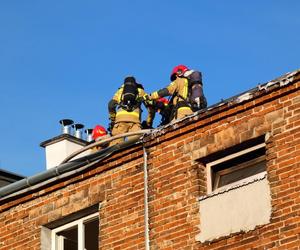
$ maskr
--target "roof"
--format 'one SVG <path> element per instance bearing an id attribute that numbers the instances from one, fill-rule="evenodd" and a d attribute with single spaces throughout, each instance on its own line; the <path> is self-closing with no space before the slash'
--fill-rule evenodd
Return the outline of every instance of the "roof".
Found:
<path id="1" fill-rule="evenodd" d="M 82 157 L 70 162 L 67 162 L 56 167 L 19 181 L 4 187 L 0 188 L 0 201 L 25 192 L 49 183 L 70 175 L 76 171 L 76 173 L 85 169 L 106 158 L 115 152 L 122 150 L 136 144 L 136 141 L 127 141 L 99 151 L 90 155 Z M 218 111 L 220 107 L 226 107 L 230 108 L 241 103 L 248 101 L 277 89 L 282 88 L 291 84 L 298 80 L 300 74 L 300 70 L 296 70 L 281 77 L 264 84 L 261 84 L 254 88 L 220 102 L 205 109 L 199 111 L 191 115 L 161 127 L 152 130 L 149 136 L 142 139 L 148 140 L 165 133 L 170 130 L 167 128 L 176 129 L 179 125 L 183 126 L 201 118 L 207 115 L 211 115 Z M 43 142 L 40 146 L 45 146 L 60 138 L 62 136 L 57 136 L 59 137 Z"/>
<path id="2" fill-rule="evenodd" d="M 4 186 L 9 185 L 9 184 L 25 178 L 26 177 L 21 175 L 2 169 L 0 169 L 0 188 Z"/>
<path id="3" fill-rule="evenodd" d="M 61 135 L 54 137 L 41 143 L 40 144 L 41 147 L 45 147 L 54 143 L 64 140 L 68 140 L 72 142 L 74 142 L 83 146 L 85 146 L 90 143 L 84 140 L 73 136 L 69 134 L 61 134 Z"/>
<path id="4" fill-rule="evenodd" d="M 235 106 L 244 102 L 249 101 L 255 98 L 268 93 L 271 91 L 287 86 L 292 83 L 299 78 L 300 74 L 300 69 L 290 72 L 289 72 L 282 76 L 266 83 L 260 84 L 253 88 L 242 93 L 221 101 L 206 108 L 196 112 L 194 114 L 187 116 L 183 118 L 170 123 L 162 127 L 153 130 L 153 135 L 156 136 L 160 134 L 164 134 L 168 129 L 170 127 L 177 128 L 179 124 L 183 126 L 187 123 L 200 119 L 207 115 L 211 115 L 219 111 L 223 107 L 231 108 Z"/>

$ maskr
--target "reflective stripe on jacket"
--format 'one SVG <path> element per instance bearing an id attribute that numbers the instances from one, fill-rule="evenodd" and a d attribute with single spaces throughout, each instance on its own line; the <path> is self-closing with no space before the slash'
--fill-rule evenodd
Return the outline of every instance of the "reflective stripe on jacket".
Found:
<path id="1" fill-rule="evenodd" d="M 188 79 L 184 77 L 177 77 L 174 81 L 169 84 L 166 88 L 161 89 L 158 91 L 151 94 L 151 99 L 157 99 L 161 97 L 168 96 L 173 96 L 172 101 L 174 108 L 173 117 L 176 119 L 183 117 L 187 115 L 193 114 L 193 112 L 187 101 L 188 95 Z"/>
<path id="2" fill-rule="evenodd" d="M 122 108 L 119 108 L 116 113 L 116 119 L 115 121 L 116 123 L 121 122 L 131 122 L 140 123 L 141 117 L 141 111 L 140 106 L 132 111 L 128 111 Z"/>
<path id="3" fill-rule="evenodd" d="M 186 107 L 190 108 L 187 102 L 188 92 L 188 79 L 186 78 L 181 78 L 177 77 L 175 81 L 171 82 L 167 87 L 151 94 L 151 98 L 156 99 L 163 97 L 167 95 L 174 96 L 173 100 L 172 104 L 173 102 L 174 107 L 178 107 L 178 103 L 180 107 Z M 163 95 L 160 93 L 164 93 Z"/>

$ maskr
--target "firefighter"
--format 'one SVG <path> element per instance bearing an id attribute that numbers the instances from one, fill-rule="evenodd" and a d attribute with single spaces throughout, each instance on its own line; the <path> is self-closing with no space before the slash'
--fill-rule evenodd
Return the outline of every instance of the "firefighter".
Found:
<path id="1" fill-rule="evenodd" d="M 150 124 L 151 118 L 151 114 L 148 108 L 148 102 L 149 98 L 144 89 L 142 85 L 136 82 L 136 80 L 133 76 L 129 76 L 124 79 L 124 83 L 122 85 L 118 90 L 110 101 L 108 105 L 110 124 L 111 135 L 113 136 L 129 132 L 133 132 L 141 130 L 141 105 L 143 102 L 148 110 L 148 114 L 147 123 Z M 123 141 L 125 138 L 121 138 L 112 141 L 109 145 L 114 145 Z"/>
<path id="2" fill-rule="evenodd" d="M 193 109 L 191 104 L 190 97 L 194 95 L 190 93 L 191 89 L 189 82 L 189 77 L 196 71 L 189 70 L 187 66 L 183 65 L 179 65 L 174 67 L 172 71 L 170 76 L 171 82 L 168 86 L 157 91 L 151 94 L 150 99 L 156 100 L 162 97 L 168 96 L 172 96 L 170 105 L 173 105 L 173 108 L 170 120 L 180 119 L 186 116 L 193 114 L 196 110 Z M 206 107 L 206 100 L 203 94 L 202 89 L 202 79 L 199 79 L 199 85 L 200 86 L 199 97 L 201 100 L 201 104 L 199 104 L 199 109 Z M 201 73 L 197 71 L 199 78 L 201 77 Z"/>
<path id="3" fill-rule="evenodd" d="M 175 67 L 174 67 L 172 71 L 170 76 L 171 82 L 168 86 L 157 91 L 152 93 L 150 97 L 151 99 L 155 100 L 165 96 L 173 96 L 172 99 L 172 104 L 174 105 L 174 109 L 172 113 L 172 119 L 179 119 L 185 117 L 185 116 L 193 114 L 193 111 L 183 99 L 187 98 L 188 92 L 188 80 L 184 75 L 189 69 L 184 65 L 179 65 Z"/>
<path id="4" fill-rule="evenodd" d="M 153 124 L 153 121 L 155 117 L 156 112 L 160 114 L 161 116 L 161 120 L 159 125 L 157 126 L 162 126 L 168 124 L 170 121 L 171 113 L 172 109 L 172 105 L 169 104 L 169 100 L 163 97 L 159 98 L 159 99 L 152 101 L 150 106 L 149 109 L 151 113 L 151 120 L 147 122 L 148 121 L 143 121 L 142 126 L 144 128 L 152 128 Z"/>
<path id="5" fill-rule="evenodd" d="M 92 133 L 92 137 L 94 141 L 98 141 L 106 139 L 110 137 L 110 136 L 107 132 L 107 131 L 104 127 L 100 125 L 96 125 L 93 130 Z M 92 152 L 94 152 L 104 148 L 108 146 L 108 143 L 104 143 L 104 144 L 92 148 Z"/>

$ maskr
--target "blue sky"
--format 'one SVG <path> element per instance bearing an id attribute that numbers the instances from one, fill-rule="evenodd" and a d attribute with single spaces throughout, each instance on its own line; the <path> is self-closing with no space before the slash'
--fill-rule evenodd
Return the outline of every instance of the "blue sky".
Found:
<path id="1" fill-rule="evenodd" d="M 38 144 L 60 134 L 60 119 L 69 118 L 90 128 L 97 124 L 108 125 L 107 103 L 120 85 L 126 75 L 134 75 L 149 93 L 167 85 L 171 68 L 178 64 L 185 64 L 190 67 L 202 71 L 204 83 L 204 92 L 210 105 L 235 95 L 299 68 L 300 48 L 300 0 L 254 0 L 250 1 L 232 0 L 189 0 L 185 1 L 171 0 L 153 0 L 149 1 L 135 0 L 104 1 L 98 0 L 81 1 L 71 0 L 53 1 L 25 0 L 12 0 L 0 2 L 0 113 L 1 117 L 0 168 L 28 176 L 45 170 L 45 151 Z"/>

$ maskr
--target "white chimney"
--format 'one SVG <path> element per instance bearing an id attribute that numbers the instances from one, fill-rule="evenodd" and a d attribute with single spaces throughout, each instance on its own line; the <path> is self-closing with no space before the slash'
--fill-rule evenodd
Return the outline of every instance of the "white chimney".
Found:
<path id="1" fill-rule="evenodd" d="M 63 160 L 74 152 L 84 147 L 89 143 L 81 138 L 81 129 L 84 127 L 82 124 L 74 124 L 77 126 L 73 126 L 76 135 L 76 130 L 80 130 L 77 134 L 78 137 L 80 133 L 80 136 L 78 138 L 70 134 L 70 129 L 73 121 L 69 119 L 64 119 L 59 121 L 62 126 L 62 134 L 46 141 L 42 142 L 40 146 L 45 148 L 46 154 L 46 165 L 47 169 L 60 165 Z M 81 157 L 90 153 L 91 152 L 87 151 L 73 158 L 75 159 Z"/>

